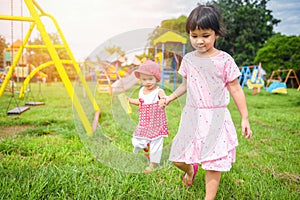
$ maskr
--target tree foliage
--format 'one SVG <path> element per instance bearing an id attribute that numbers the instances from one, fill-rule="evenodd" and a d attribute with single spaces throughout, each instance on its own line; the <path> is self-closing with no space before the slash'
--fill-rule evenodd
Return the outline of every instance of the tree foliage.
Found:
<path id="1" fill-rule="evenodd" d="M 188 38 L 189 38 L 188 34 L 185 31 L 185 26 L 187 18 L 187 16 L 182 15 L 177 18 L 168 19 L 161 22 L 160 26 L 157 26 L 149 37 L 148 40 L 148 46 L 153 47 L 154 47 L 154 40 L 168 31 L 172 31 L 188 39 L 187 42 L 186 47 L 186 51 L 188 52 L 192 50 L 192 47 Z M 173 55 L 173 52 L 175 52 L 179 55 L 181 55 L 182 49 L 182 44 L 178 43 L 171 43 L 173 44 L 165 45 L 165 57 L 169 57 Z M 154 52 L 154 48 L 150 48 L 148 57 L 152 58 L 153 59 L 155 57 Z M 157 48 L 160 49 L 160 47 Z"/>
<path id="2" fill-rule="evenodd" d="M 153 41 L 161 35 L 170 30 L 181 34 L 187 37 L 188 37 L 185 31 L 185 25 L 187 18 L 187 17 L 183 15 L 176 18 L 164 20 L 161 22 L 160 26 L 156 27 L 152 33 L 149 37 L 149 42 L 153 47 Z"/>
<path id="3" fill-rule="evenodd" d="M 262 62 L 264 69 L 268 72 L 272 72 L 273 70 L 282 69 L 290 69 L 299 70 L 300 68 L 300 36 L 286 36 L 278 34 L 268 39 L 268 40 L 260 50 L 258 51 L 254 61 L 257 62 Z"/>
<path id="4" fill-rule="evenodd" d="M 105 47 L 105 51 L 110 55 L 114 54 L 115 53 L 122 56 L 125 54 L 125 51 L 122 50 L 122 47 L 115 45 L 111 45 L 113 46 Z"/>
<path id="5" fill-rule="evenodd" d="M 268 0 L 263 0 L 259 1 L 255 0 L 219 0 L 214 2 L 221 8 L 225 27 L 227 30 L 227 36 L 224 38 L 219 40 L 218 43 L 219 48 L 227 52 L 233 56 L 238 65 L 252 65 L 257 51 L 261 48 L 268 38 L 274 35 L 273 26 L 278 24 L 281 21 L 272 17 L 272 11 L 267 9 L 266 7 Z"/>
<path id="6" fill-rule="evenodd" d="M 42 64 L 47 62 L 52 61 L 52 60 L 49 53 L 47 49 L 43 48 L 31 48 L 33 49 L 29 49 L 28 56 L 27 60 L 29 64 L 31 64 L 36 67 L 40 66 Z M 53 65 L 43 69 L 43 72 L 47 74 L 48 75 L 48 79 L 52 80 L 55 78 L 59 78 L 58 72 L 57 71 L 54 65 Z M 62 43 L 58 34 L 56 33 L 50 33 L 49 35 L 51 40 L 54 45 L 61 45 Z M 66 50 L 67 49 L 61 48 L 63 49 L 56 49 L 61 60 L 62 59 L 69 60 L 70 58 Z M 72 65 L 68 65 L 64 64 L 65 68 L 69 76 L 73 77 L 76 75 L 76 71 Z M 31 45 L 44 45 L 44 43 L 42 39 L 37 37 L 37 38 L 32 39 L 34 40 L 28 42 L 30 46 Z"/>
<path id="7" fill-rule="evenodd" d="M 225 27 L 227 31 L 227 36 L 224 38 L 218 39 L 217 43 L 217 47 L 227 52 L 233 56 L 238 65 L 249 65 L 253 64 L 256 53 L 263 45 L 267 40 L 267 39 L 275 34 L 273 31 L 273 26 L 278 24 L 281 20 L 275 19 L 272 15 L 272 11 L 267 9 L 266 7 L 268 0 L 218 0 L 209 2 L 219 6 L 221 10 Z M 168 30 L 171 30 L 180 33 L 188 38 L 188 36 L 185 31 L 185 25 L 187 17 L 183 15 L 175 19 L 170 19 L 162 21 L 160 25 L 153 32 L 149 39 L 151 44 L 153 44 L 153 40 Z M 189 42 L 187 46 L 187 51 L 193 50 Z"/>

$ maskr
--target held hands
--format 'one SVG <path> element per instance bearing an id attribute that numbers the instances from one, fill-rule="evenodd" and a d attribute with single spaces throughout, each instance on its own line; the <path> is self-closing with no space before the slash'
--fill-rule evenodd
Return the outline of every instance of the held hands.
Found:
<path id="1" fill-rule="evenodd" d="M 173 93 L 169 96 L 165 96 L 161 97 L 159 104 L 161 107 L 165 107 L 166 106 L 172 101 L 178 98 L 176 94 L 174 93 Z"/>
<path id="2" fill-rule="evenodd" d="M 252 136 L 252 130 L 250 129 L 250 125 L 248 119 L 242 119 L 242 124 L 241 122 L 242 130 L 242 134 L 246 139 L 250 139 Z"/>
<path id="3" fill-rule="evenodd" d="M 171 100 L 170 96 L 165 96 L 165 106 L 169 104 L 172 100 Z"/>
<path id="4" fill-rule="evenodd" d="M 167 96 L 164 96 L 160 98 L 159 101 L 159 107 L 164 108 L 166 105 L 166 101 L 165 97 Z"/>
<path id="5" fill-rule="evenodd" d="M 161 99 L 159 101 L 159 105 L 160 107 L 164 107 L 168 105 L 172 100 L 171 100 L 170 96 L 165 96 L 161 97 Z"/>

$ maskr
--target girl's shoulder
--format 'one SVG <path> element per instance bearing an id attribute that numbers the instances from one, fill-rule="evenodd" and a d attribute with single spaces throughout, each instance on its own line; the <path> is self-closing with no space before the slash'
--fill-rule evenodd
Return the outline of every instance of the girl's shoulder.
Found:
<path id="1" fill-rule="evenodd" d="M 184 55 L 183 58 L 184 59 L 188 59 L 194 57 L 195 57 L 196 53 L 196 50 L 189 52 Z"/>
<path id="2" fill-rule="evenodd" d="M 224 58 L 228 58 L 233 59 L 233 57 L 228 53 L 222 50 L 219 50 L 219 53 L 214 56 L 210 57 L 210 59 L 217 58 L 215 59 Z M 184 55 L 183 58 L 184 59 L 191 60 L 189 59 L 196 58 L 200 58 L 197 55 L 197 51 L 195 50 L 190 52 L 189 52 Z"/>
<path id="3" fill-rule="evenodd" d="M 215 56 L 214 57 L 218 59 L 226 59 L 233 60 L 233 57 L 228 53 L 222 50 L 220 50 L 219 54 L 218 54 Z"/>

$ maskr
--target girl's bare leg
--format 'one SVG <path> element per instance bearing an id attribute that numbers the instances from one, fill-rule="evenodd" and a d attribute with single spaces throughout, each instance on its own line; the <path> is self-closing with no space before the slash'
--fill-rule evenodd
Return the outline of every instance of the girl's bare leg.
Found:
<path id="1" fill-rule="evenodd" d="M 214 200 L 215 197 L 217 193 L 219 184 L 220 183 L 221 173 L 222 172 L 217 171 L 213 171 L 207 170 L 206 173 L 206 179 L 205 177 L 206 185 L 206 193 L 205 200 Z"/>
<path id="2" fill-rule="evenodd" d="M 187 174 L 186 179 L 188 183 L 191 183 L 193 180 L 194 170 L 192 165 L 191 164 L 187 164 L 183 162 L 174 162 L 174 165 L 178 168 L 183 171 Z"/>

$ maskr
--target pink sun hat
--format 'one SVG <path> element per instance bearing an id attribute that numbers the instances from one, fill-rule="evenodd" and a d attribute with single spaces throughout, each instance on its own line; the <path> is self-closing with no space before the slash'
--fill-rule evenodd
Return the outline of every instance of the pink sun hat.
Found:
<path id="1" fill-rule="evenodd" d="M 156 77 L 157 81 L 160 81 L 161 79 L 161 74 L 160 65 L 153 61 L 149 60 L 146 61 L 140 65 L 138 69 L 134 71 L 135 76 L 138 78 L 140 78 L 140 73 L 148 75 L 152 75 Z"/>

